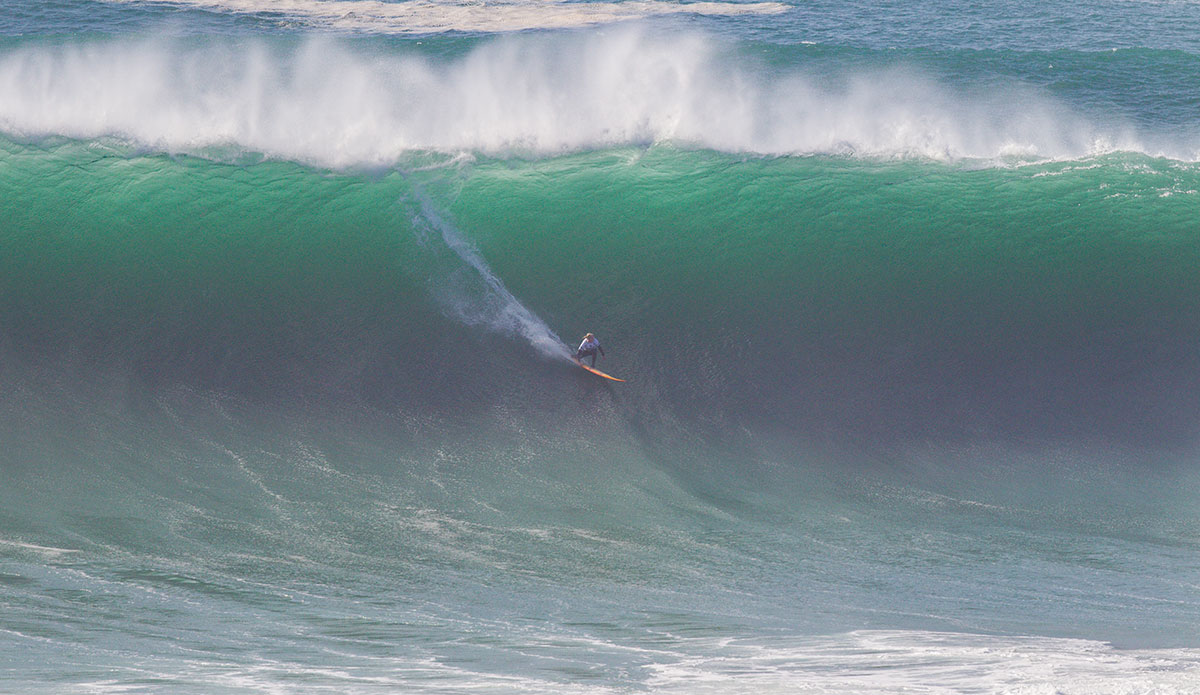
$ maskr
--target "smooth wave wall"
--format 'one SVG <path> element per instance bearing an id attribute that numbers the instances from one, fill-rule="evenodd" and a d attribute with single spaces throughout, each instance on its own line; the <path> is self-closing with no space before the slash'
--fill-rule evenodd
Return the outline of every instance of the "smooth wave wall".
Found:
<path id="1" fill-rule="evenodd" d="M 896 66 L 806 70 L 804 63 L 774 67 L 702 34 L 655 34 L 637 27 L 577 36 L 515 36 L 492 40 L 440 60 L 404 50 L 362 50 L 326 38 L 296 44 L 272 44 L 265 41 L 106 41 L 69 45 L 20 45 L 0 51 L 0 130 L 15 137 L 115 138 L 158 151 L 223 156 L 247 151 L 324 166 L 391 165 L 412 151 L 471 152 L 502 156 L 538 156 L 608 147 L 669 142 L 683 147 L 768 155 L 813 154 L 1017 161 L 1079 158 L 1118 150 L 1192 159 L 1197 147 L 1185 137 L 1144 134 L 1121 122 L 1068 107 L 1043 90 L 1013 82 L 976 89 L 949 85 L 917 68 Z"/>
<path id="2" fill-rule="evenodd" d="M 1193 226 L 1200 183 L 1193 168 L 1117 154 L 1101 162 L 969 171 L 936 163 L 862 161 L 842 158 L 750 158 L 658 148 L 581 154 L 552 160 L 486 162 L 421 172 L 331 174 L 284 162 L 226 165 L 193 158 L 107 156 L 88 143 L 11 148 L 0 162 L 7 233 L 0 240 L 0 319 L 8 346 L 25 360 L 124 370 L 157 383 L 180 383 L 288 401 L 298 392 L 460 416 L 515 402 L 534 420 L 570 407 L 578 369 L 543 359 L 590 330 L 606 341 L 605 370 L 639 385 L 622 396 L 639 427 L 685 425 L 722 440 L 747 430 L 880 441 L 1010 438 L 1121 441 L 1133 447 L 1194 444 L 1200 365 L 1194 338 L 1200 325 Z"/>

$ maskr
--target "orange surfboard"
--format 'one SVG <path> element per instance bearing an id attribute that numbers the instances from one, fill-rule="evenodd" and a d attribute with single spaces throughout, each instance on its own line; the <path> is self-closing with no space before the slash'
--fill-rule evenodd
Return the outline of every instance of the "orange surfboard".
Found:
<path id="1" fill-rule="evenodd" d="M 614 377 L 606 373 L 584 364 L 579 359 L 575 359 L 576 363 L 585 370 L 606 379 L 618 382 L 624 382 L 626 380 Z"/>

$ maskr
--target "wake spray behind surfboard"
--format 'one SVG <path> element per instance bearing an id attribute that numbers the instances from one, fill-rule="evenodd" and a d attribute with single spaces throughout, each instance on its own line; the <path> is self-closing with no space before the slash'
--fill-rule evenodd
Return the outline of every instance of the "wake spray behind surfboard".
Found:
<path id="1" fill-rule="evenodd" d="M 436 295 L 451 314 L 469 325 L 481 325 L 496 332 L 524 339 L 540 353 L 548 357 L 570 360 L 570 350 L 544 321 L 521 303 L 495 274 L 478 250 L 462 234 L 416 182 L 406 176 L 411 186 L 411 200 L 415 205 L 412 222 L 423 247 L 438 251 L 430 245 L 430 238 L 439 237 L 446 248 L 461 262 L 437 280 Z"/>

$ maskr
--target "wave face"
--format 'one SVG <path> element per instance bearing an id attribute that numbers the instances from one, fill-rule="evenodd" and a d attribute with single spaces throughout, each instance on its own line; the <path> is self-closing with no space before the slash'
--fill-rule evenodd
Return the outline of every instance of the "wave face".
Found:
<path id="1" fill-rule="evenodd" d="M 943 39 L 889 51 L 887 32 L 831 35 L 862 8 L 702 17 L 560 32 L 511 33 L 506 19 L 474 34 L 402 36 L 388 23 L 412 8 L 358 2 L 349 28 L 336 21 L 344 3 L 297 3 L 271 15 L 228 3 L 63 3 L 0 18 L 0 221 L 0 686 L 24 692 L 631 692 L 887 692 L 1042 689 L 1070 694 L 1184 692 L 1198 679 L 1200 387 L 1200 202 L 1191 104 L 1178 86 L 1198 73 L 1185 38 L 1163 38 L 1100 54 L 1074 35 L 1052 50 L 1011 50 L 1012 34 L 974 48 L 923 4 L 893 19 L 911 30 L 929 23 Z M 605 383 L 569 363 L 569 345 L 591 330 L 604 342 L 603 368 L 629 382 Z M 61 31 L 77 15 L 94 33 Z"/>
<path id="2" fill-rule="evenodd" d="M 126 366 L 146 377 L 267 396 L 302 388 L 404 400 L 415 408 L 469 409 L 481 390 L 502 398 L 506 382 L 532 380 L 552 393 L 563 375 L 534 357 L 566 352 L 559 337 L 601 326 L 625 370 L 649 388 L 626 394 L 648 411 L 668 409 L 677 417 L 810 433 L 836 427 L 902 439 L 988 435 L 1184 444 L 1195 439 L 1199 365 L 1192 338 L 1200 328 L 1200 290 L 1193 270 L 1200 254 L 1190 231 L 1200 173 L 1190 167 L 1133 156 L 970 172 L 934 163 L 882 163 L 839 159 L 750 160 L 667 149 L 610 151 L 541 161 L 460 163 L 405 173 L 327 175 L 287 163 L 232 165 L 193 159 L 98 156 L 90 145 L 11 146 L 4 160 L 7 181 L 32 183 L 7 190 L 6 314 L 11 348 L 30 361 L 57 351 Z M 474 385 L 431 393 L 407 381 L 446 378 Z"/>

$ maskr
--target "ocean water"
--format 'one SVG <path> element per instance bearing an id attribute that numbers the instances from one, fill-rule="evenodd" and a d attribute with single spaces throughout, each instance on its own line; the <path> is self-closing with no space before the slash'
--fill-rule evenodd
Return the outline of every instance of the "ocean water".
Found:
<path id="1" fill-rule="evenodd" d="M 222 0 L 126 1 L 51 0 L 0 5 L 0 693 L 840 693 L 1200 694 L 1200 6 L 1189 2 L 826 2 Z M 606 383 L 570 364 L 570 346 L 592 330 L 607 350 L 597 366 L 629 381 Z"/>

